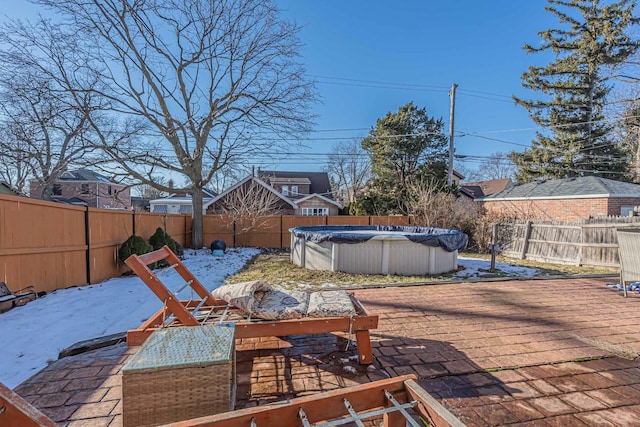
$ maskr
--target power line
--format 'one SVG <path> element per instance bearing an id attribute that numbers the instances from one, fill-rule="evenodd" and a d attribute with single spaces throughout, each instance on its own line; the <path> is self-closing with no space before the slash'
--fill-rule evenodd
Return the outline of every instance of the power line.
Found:
<path id="1" fill-rule="evenodd" d="M 387 85 L 400 86 L 417 87 L 437 89 L 443 89 L 448 92 L 449 88 L 446 86 L 429 85 L 417 84 L 400 83 L 388 82 L 374 81 L 368 80 L 356 79 L 336 77 L 325 76 L 315 75 L 310 75 L 310 77 L 324 79 L 336 80 L 343 81 L 363 83 L 376 84 Z"/>

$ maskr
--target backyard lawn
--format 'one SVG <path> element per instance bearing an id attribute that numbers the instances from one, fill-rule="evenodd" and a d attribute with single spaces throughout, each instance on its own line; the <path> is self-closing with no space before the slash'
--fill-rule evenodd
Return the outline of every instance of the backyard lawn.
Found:
<path id="1" fill-rule="evenodd" d="M 249 263 L 239 272 L 225 281 L 230 283 L 254 280 L 262 280 L 289 288 L 332 287 L 355 287 L 378 286 L 392 284 L 431 283 L 465 280 L 480 278 L 486 279 L 524 277 L 588 275 L 598 274 L 607 275 L 617 275 L 618 271 L 613 269 L 542 263 L 528 260 L 510 259 L 498 255 L 495 272 L 489 271 L 489 264 L 490 256 L 473 253 L 461 253 L 458 258 L 458 271 L 449 273 L 430 276 L 370 275 L 364 274 L 350 274 L 337 272 L 310 270 L 292 264 L 289 260 L 289 253 L 285 252 L 261 253 Z"/>

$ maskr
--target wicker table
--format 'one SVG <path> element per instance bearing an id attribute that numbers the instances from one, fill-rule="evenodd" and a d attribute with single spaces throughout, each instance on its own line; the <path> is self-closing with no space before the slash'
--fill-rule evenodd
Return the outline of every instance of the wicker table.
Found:
<path id="1" fill-rule="evenodd" d="M 216 325 L 165 329 L 154 331 L 148 339 L 122 370 L 123 418 L 124 427 L 139 426 L 151 426 L 229 411 L 233 409 L 235 397 L 235 368 L 234 357 L 235 329 L 232 325 Z"/>

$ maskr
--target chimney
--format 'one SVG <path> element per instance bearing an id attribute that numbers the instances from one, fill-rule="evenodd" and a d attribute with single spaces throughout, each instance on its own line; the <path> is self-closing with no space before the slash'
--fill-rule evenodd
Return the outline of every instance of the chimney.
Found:
<path id="1" fill-rule="evenodd" d="M 168 182 L 168 187 L 171 189 L 175 188 L 174 187 L 174 182 L 171 178 Z"/>

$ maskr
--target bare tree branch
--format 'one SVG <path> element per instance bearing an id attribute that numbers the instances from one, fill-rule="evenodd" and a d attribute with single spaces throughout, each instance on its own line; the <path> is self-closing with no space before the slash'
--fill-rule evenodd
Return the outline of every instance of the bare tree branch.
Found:
<path id="1" fill-rule="evenodd" d="M 306 79 L 304 67 L 297 61 L 300 44 L 297 25 L 279 20 L 278 11 L 272 1 L 230 0 L 156 0 L 136 1 L 104 0 L 35 0 L 69 17 L 69 29 L 84 36 L 83 50 L 90 58 L 85 67 L 85 73 L 95 77 L 99 84 L 91 88 L 75 88 L 76 92 L 89 91 L 108 101 L 109 110 L 115 115 L 122 114 L 141 120 L 148 125 L 147 142 L 132 138 L 117 139 L 98 122 L 90 120 L 103 149 L 136 179 L 165 191 L 174 191 L 153 180 L 154 174 L 175 172 L 185 176 L 190 184 L 184 189 L 193 195 L 193 246 L 202 246 L 202 190 L 218 172 L 231 163 L 246 164 L 253 153 L 269 153 L 282 135 L 307 131 L 310 125 L 308 105 L 315 97 L 313 83 Z M 273 139 L 254 137 L 259 132 L 273 132 Z"/>

